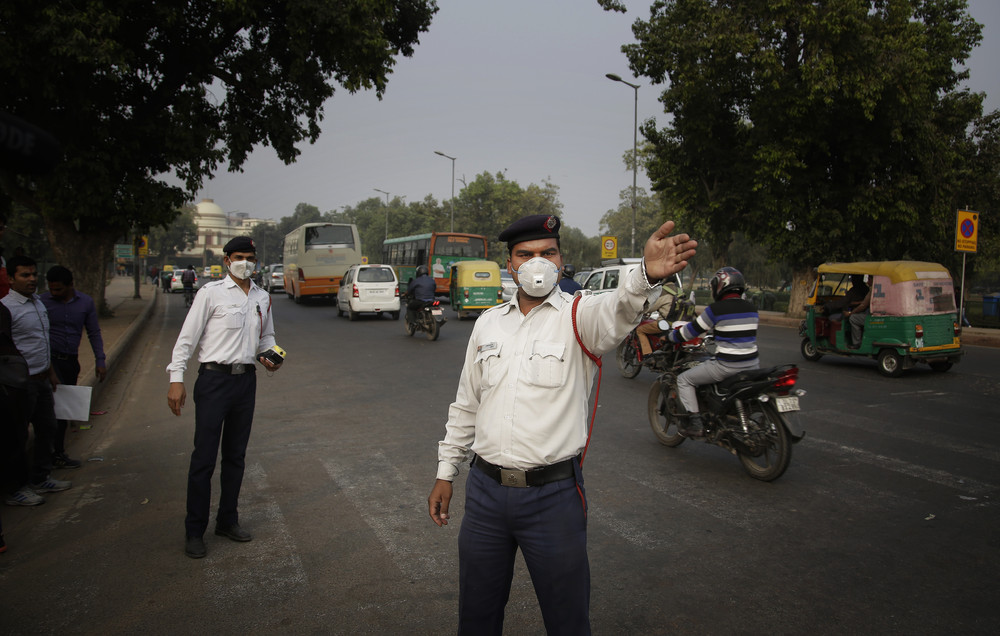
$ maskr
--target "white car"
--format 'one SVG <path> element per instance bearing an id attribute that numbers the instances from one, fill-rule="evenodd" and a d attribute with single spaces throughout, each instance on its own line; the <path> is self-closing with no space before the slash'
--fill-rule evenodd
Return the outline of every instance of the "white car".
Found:
<path id="1" fill-rule="evenodd" d="M 512 275 L 507 271 L 502 269 L 500 274 L 502 290 L 501 295 L 503 301 L 508 302 L 512 299 L 517 290 L 517 286 L 513 279 Z"/>
<path id="2" fill-rule="evenodd" d="M 576 280 L 582 284 L 583 290 L 589 290 L 596 294 L 606 293 L 616 289 L 627 273 L 639 267 L 641 262 L 641 258 L 623 258 L 612 261 L 604 261 L 603 266 L 588 273 L 584 281 Z M 682 289 L 680 278 L 675 274 L 675 283 L 680 291 Z"/>
<path id="3" fill-rule="evenodd" d="M 279 263 L 268 266 L 263 275 L 263 288 L 271 294 L 276 290 L 284 290 L 283 265 Z"/>
<path id="4" fill-rule="evenodd" d="M 399 318 L 401 305 L 398 280 L 394 270 L 389 265 L 354 265 L 349 268 L 342 278 L 337 296 L 337 307 L 338 317 L 347 313 L 350 320 L 355 321 L 360 313 L 374 313 L 379 316 L 388 311 L 394 321 Z"/>
<path id="5" fill-rule="evenodd" d="M 170 292 L 183 292 L 184 288 L 182 277 L 184 269 L 174 269 L 171 275 L 170 282 Z M 195 274 L 194 290 L 198 290 L 200 286 L 200 280 L 196 272 Z"/>

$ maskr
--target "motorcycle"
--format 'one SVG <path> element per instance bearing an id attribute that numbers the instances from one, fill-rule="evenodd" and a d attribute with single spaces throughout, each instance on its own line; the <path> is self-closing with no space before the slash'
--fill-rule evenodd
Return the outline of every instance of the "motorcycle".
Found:
<path id="1" fill-rule="evenodd" d="M 438 339 L 441 327 L 447 320 L 438 300 L 424 301 L 422 308 L 407 311 L 404 326 L 407 336 L 412 336 L 418 331 L 424 331 L 428 340 L 433 341 Z"/>
<path id="2" fill-rule="evenodd" d="M 805 437 L 794 415 L 799 409 L 799 399 L 807 393 L 795 387 L 798 377 L 798 367 L 792 363 L 769 368 L 745 371 L 717 383 L 698 386 L 697 393 L 705 436 L 693 439 L 720 446 L 736 455 L 749 476 L 762 481 L 774 481 L 785 472 L 790 462 L 793 444 Z M 668 368 L 652 384 L 648 400 L 648 418 L 654 434 L 663 445 L 676 448 L 687 439 L 678 432 L 678 421 L 687 413 L 677 394 L 677 375 L 711 358 L 712 338 L 708 336 L 672 346 Z"/>
<path id="3" fill-rule="evenodd" d="M 627 379 L 634 379 L 644 367 L 648 368 L 658 374 L 668 371 L 671 365 L 671 358 L 665 349 L 671 346 L 665 335 L 670 329 L 669 325 L 677 321 L 691 321 L 695 314 L 695 305 L 693 300 L 678 299 L 672 306 L 667 315 L 661 318 L 660 314 L 654 311 L 645 315 L 639 325 L 629 333 L 616 349 L 616 360 L 620 373 Z M 643 355 L 638 337 L 638 328 L 656 322 L 659 326 L 661 332 L 648 335 L 652 350 L 651 354 Z"/>

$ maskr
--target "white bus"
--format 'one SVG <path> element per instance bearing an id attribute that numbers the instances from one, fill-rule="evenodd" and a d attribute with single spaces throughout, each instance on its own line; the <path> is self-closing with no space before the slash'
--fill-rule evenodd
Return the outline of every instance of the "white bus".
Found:
<path id="1" fill-rule="evenodd" d="M 351 265 L 361 263 L 362 258 L 360 237 L 355 224 L 329 223 L 307 223 L 285 235 L 283 255 L 285 293 L 298 304 L 305 298 L 335 298 L 343 275 Z"/>

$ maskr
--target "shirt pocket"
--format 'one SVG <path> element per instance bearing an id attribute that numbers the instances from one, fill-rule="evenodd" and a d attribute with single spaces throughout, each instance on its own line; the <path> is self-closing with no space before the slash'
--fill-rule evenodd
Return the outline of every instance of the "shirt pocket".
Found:
<path id="1" fill-rule="evenodd" d="M 499 344 L 493 348 L 477 352 L 476 361 L 481 373 L 481 382 L 482 388 L 487 389 L 491 388 L 499 382 L 502 374 L 501 367 L 501 359 L 500 354 L 503 346 Z"/>
<path id="2" fill-rule="evenodd" d="M 528 381 L 535 386 L 550 388 L 562 387 L 565 383 L 567 368 L 565 357 L 565 342 L 536 341 L 532 345 L 532 349 L 527 362 Z"/>
<path id="3" fill-rule="evenodd" d="M 216 315 L 225 329 L 241 329 L 245 325 L 247 308 L 244 306 L 221 306 L 216 309 Z"/>

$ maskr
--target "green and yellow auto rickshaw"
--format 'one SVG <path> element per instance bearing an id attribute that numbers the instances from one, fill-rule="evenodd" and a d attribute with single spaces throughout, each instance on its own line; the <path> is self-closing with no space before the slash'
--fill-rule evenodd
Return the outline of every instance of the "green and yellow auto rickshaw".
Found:
<path id="1" fill-rule="evenodd" d="M 918 363 L 926 363 L 935 371 L 946 371 L 963 356 L 953 282 L 947 269 L 940 264 L 914 261 L 886 261 L 882 262 L 830 263 L 817 267 L 817 276 L 806 305 L 807 316 L 800 326 L 802 356 L 814 362 L 826 354 L 876 358 L 880 374 L 894 378 Z M 860 341 L 853 343 L 849 314 L 849 308 L 839 307 L 851 286 L 851 274 L 867 277 L 870 293 L 867 312 L 856 312 L 858 325 L 863 324 Z"/>
<path id="2" fill-rule="evenodd" d="M 457 313 L 460 320 L 468 317 L 470 311 L 480 311 L 502 303 L 502 288 L 499 265 L 493 261 L 479 260 L 457 261 L 451 267 L 449 293 L 451 307 Z"/>

